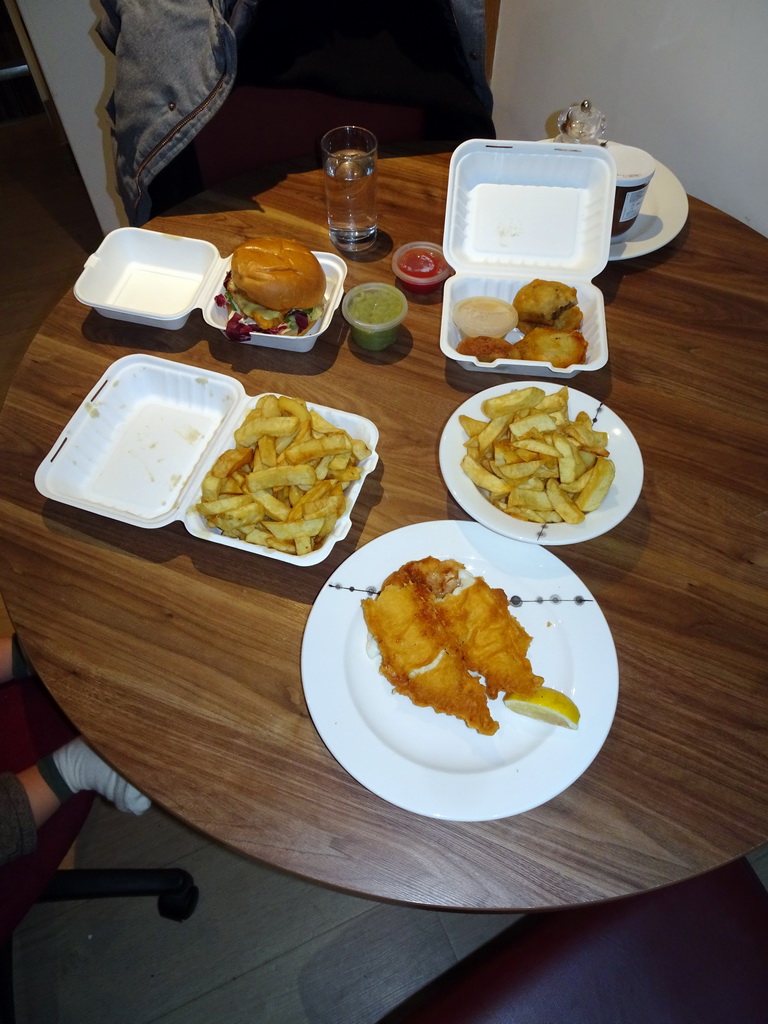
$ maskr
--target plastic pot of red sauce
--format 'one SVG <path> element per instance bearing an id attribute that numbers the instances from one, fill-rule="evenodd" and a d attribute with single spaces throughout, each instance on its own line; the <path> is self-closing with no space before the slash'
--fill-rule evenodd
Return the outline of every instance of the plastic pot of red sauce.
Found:
<path id="1" fill-rule="evenodd" d="M 427 294 L 436 290 L 453 272 L 445 260 L 442 248 L 439 244 L 428 242 L 413 242 L 400 246 L 392 256 L 392 270 L 406 289 L 417 294 Z"/>

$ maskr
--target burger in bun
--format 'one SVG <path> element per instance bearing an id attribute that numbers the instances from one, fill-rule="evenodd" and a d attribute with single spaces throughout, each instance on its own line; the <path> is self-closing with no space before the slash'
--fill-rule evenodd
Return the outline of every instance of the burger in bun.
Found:
<path id="1" fill-rule="evenodd" d="M 306 246 L 287 238 L 259 237 L 248 240 L 236 248 L 231 258 L 231 269 L 226 278 L 220 304 L 228 307 L 230 314 L 225 332 L 236 340 L 244 340 L 253 332 L 293 336 L 303 335 L 323 314 L 326 283 L 325 274 L 317 258 Z"/>

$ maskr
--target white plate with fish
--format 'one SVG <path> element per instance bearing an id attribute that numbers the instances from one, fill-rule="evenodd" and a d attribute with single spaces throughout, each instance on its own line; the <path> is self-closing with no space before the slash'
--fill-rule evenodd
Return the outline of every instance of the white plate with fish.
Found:
<path id="1" fill-rule="evenodd" d="M 618 696 L 618 662 L 610 630 L 598 603 L 579 579 L 549 550 L 508 540 L 473 522 L 442 521 L 416 524 L 383 535 L 354 552 L 329 578 L 312 607 L 304 634 L 301 659 L 304 693 L 313 722 L 332 755 L 357 781 L 381 798 L 411 812 L 433 818 L 463 821 L 488 820 L 519 814 L 550 800 L 574 783 L 596 758 L 611 728 Z M 505 591 L 513 614 L 533 638 L 528 654 L 534 673 L 543 676 L 546 685 L 569 695 L 582 713 L 575 731 L 517 715 L 504 706 L 502 694 L 488 706 L 500 727 L 493 736 L 481 735 L 456 718 L 411 703 L 410 699 L 393 691 L 372 654 L 361 601 L 377 593 L 386 577 L 406 562 L 428 556 L 461 561 L 472 574 Z"/>

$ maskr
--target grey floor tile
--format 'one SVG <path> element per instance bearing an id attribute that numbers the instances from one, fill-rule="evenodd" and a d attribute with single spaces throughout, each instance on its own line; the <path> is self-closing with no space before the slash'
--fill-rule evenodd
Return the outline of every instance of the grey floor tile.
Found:
<path id="1" fill-rule="evenodd" d="M 221 986 L 267 962 L 276 962 L 292 949 L 371 909 L 369 903 L 267 869 L 211 843 L 182 859 L 202 892 L 199 906 L 190 920 L 179 924 L 159 918 L 152 899 L 121 899 L 36 906 L 17 931 L 15 975 L 20 1024 L 109 1022 L 113 1024 L 145 1024 L 199 997 L 210 989 Z M 41 964 L 44 968 L 45 985 L 41 984 Z"/>
<path id="2" fill-rule="evenodd" d="M 751 854 L 748 858 L 753 868 L 764 885 L 768 890 L 768 843 Z"/>
<path id="3" fill-rule="evenodd" d="M 269 962 L 161 1018 L 155 1024 L 206 1024 L 213 1020 L 234 1024 L 374 1024 L 380 1017 L 456 961 L 440 921 L 434 912 L 371 904 L 369 911 L 294 949 L 277 962 Z"/>
<path id="4" fill-rule="evenodd" d="M 484 943 L 490 940 L 523 916 L 518 914 L 491 914 L 441 912 L 440 917 L 456 957 L 460 959 L 468 955 Z"/>

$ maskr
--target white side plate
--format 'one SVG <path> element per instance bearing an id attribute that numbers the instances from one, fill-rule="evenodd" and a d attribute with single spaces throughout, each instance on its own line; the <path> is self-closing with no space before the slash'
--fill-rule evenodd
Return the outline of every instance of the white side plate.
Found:
<path id="1" fill-rule="evenodd" d="M 458 504 L 474 519 L 502 536 L 519 541 L 544 545 L 560 545 L 577 543 L 594 538 L 610 530 L 625 518 L 633 508 L 641 492 L 643 480 L 643 461 L 637 442 L 624 422 L 602 403 L 589 396 L 569 387 L 569 413 L 572 420 L 581 410 L 588 413 L 596 428 L 609 434 L 608 448 L 617 473 L 602 506 L 587 515 L 581 524 L 560 523 L 543 525 L 518 520 L 495 508 L 461 469 L 461 461 L 465 453 L 464 442 L 468 439 L 458 419 L 462 415 L 485 420 L 481 405 L 488 398 L 529 387 L 539 387 L 547 394 L 558 391 L 563 384 L 540 381 L 528 381 L 498 385 L 473 396 L 462 404 L 450 417 L 442 433 L 439 448 L 440 468 L 447 487 Z"/>

